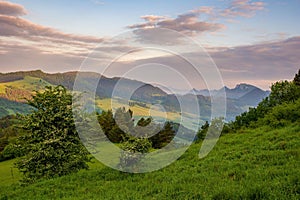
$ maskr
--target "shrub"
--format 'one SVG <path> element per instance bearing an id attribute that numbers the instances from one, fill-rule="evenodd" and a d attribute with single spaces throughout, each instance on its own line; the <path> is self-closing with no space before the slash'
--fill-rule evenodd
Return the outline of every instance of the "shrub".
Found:
<path id="1" fill-rule="evenodd" d="M 128 169 L 133 169 L 137 167 L 140 163 L 141 162 L 143 157 L 144 157 L 144 154 L 150 151 L 152 145 L 150 141 L 146 138 L 140 138 L 130 137 L 130 139 L 129 139 L 123 143 L 122 143 L 121 147 L 124 151 L 122 153 L 120 157 L 120 164 L 121 168 L 125 170 Z"/>
<path id="2" fill-rule="evenodd" d="M 8 144 L 1 153 L 0 160 L 7 160 L 19 157 L 24 155 L 24 150 L 19 146 L 15 144 Z"/>

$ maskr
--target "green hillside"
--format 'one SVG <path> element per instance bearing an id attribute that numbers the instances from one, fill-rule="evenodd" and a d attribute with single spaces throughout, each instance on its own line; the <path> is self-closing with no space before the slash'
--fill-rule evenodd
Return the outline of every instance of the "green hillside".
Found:
<path id="1" fill-rule="evenodd" d="M 271 130 L 267 127 L 251 130 L 244 130 L 235 134 L 231 134 L 221 137 L 216 147 L 206 158 L 199 160 L 198 155 L 200 144 L 194 144 L 178 161 L 163 169 L 155 172 L 144 174 L 132 174 L 122 173 L 106 167 L 96 161 L 92 164 L 90 170 L 67 176 L 37 183 L 27 186 L 22 186 L 17 183 L 20 176 L 16 169 L 12 169 L 13 161 L 0 162 L 0 199 L 124 199 L 246 199 L 300 199 L 300 175 L 299 171 L 300 161 L 300 123 L 276 130 Z"/>
<path id="2" fill-rule="evenodd" d="M 8 100 L 3 98 L 0 98 L 0 118 L 2 118 L 8 115 L 13 115 L 17 113 L 21 113 L 26 114 L 24 113 L 29 113 L 31 109 L 31 107 L 25 104 Z"/>
<path id="3" fill-rule="evenodd" d="M 101 75 L 97 73 L 87 72 L 78 72 L 74 71 L 72 72 L 48 74 L 40 70 L 34 71 L 21 71 L 9 73 L 0 73 L 0 96 L 4 96 L 6 98 L 11 100 L 24 101 L 24 97 L 30 97 L 32 89 L 36 90 L 50 84 L 53 85 L 62 85 L 69 90 L 73 90 L 75 79 L 79 87 L 80 85 L 82 91 L 93 91 L 93 87 L 97 84 L 96 94 L 100 99 L 111 98 L 116 85 L 118 82 L 118 87 L 117 91 L 118 97 L 129 94 L 133 91 L 136 91 L 131 95 L 131 100 L 147 104 L 159 104 L 163 106 L 167 112 L 172 113 L 170 119 L 178 118 L 177 113 L 182 112 L 177 97 L 173 94 L 168 94 L 159 88 L 149 84 L 139 81 L 116 77 L 110 78 Z M 261 99 L 260 93 L 253 93 L 242 101 L 237 99 L 227 98 L 227 109 L 226 120 L 229 121 L 234 120 L 235 117 L 248 109 L 250 105 L 255 106 L 257 102 L 257 99 Z M 197 95 L 199 105 L 201 112 L 201 120 L 210 121 L 210 111 L 211 103 L 210 98 L 201 95 Z M 188 101 L 195 98 L 189 94 L 179 97 Z M 9 88 L 7 93 L 6 91 L 7 86 L 15 88 L 12 93 Z M 79 73 L 80 78 L 76 80 L 76 78 Z M 194 110 L 188 112 L 193 113 Z M 13 85 L 9 86 L 11 82 Z"/>
<path id="4" fill-rule="evenodd" d="M 43 91 L 46 86 L 51 86 L 52 84 L 40 78 L 36 77 L 28 76 L 26 72 L 23 77 L 15 78 L 11 75 L 10 79 L 5 79 L 2 77 L 4 81 L 9 81 L 0 83 L 0 118 L 4 117 L 8 115 L 19 113 L 28 113 L 30 107 L 24 104 L 26 98 L 30 98 L 34 91 Z M 148 103 L 148 107 L 136 105 L 130 108 L 136 113 L 137 117 L 150 115 L 149 109 L 152 105 Z M 160 118 L 166 117 L 170 120 L 175 120 L 181 117 L 180 116 L 179 113 L 173 112 L 167 112 L 165 117 L 165 113 L 159 111 L 155 111 L 150 114 L 156 117 L 162 117 Z M 110 103 L 111 99 L 107 98 L 105 99 L 101 99 L 97 100 L 97 104 L 101 109 L 106 110 L 111 109 Z M 45 77 L 44 78 L 48 79 L 52 82 L 59 84 L 64 82 L 59 79 L 55 82 L 54 76 Z M 116 102 L 119 107 L 127 106 L 125 103 Z M 32 75 L 34 76 L 38 75 L 33 73 Z M 49 77 L 53 77 L 50 80 Z M 31 74 L 28 72 L 29 76 Z"/>
<path id="5" fill-rule="evenodd" d="M 19 102 L 23 102 L 26 100 L 23 98 L 30 98 L 34 91 L 38 91 L 43 90 L 46 86 L 50 86 L 51 84 L 39 78 L 29 76 L 25 76 L 25 77 L 19 80 L 12 81 L 8 82 L 1 82 L 0 85 L 0 97 L 6 98 L 6 99 Z"/>
<path id="6" fill-rule="evenodd" d="M 31 96 L 34 92 L 35 91 L 40 91 L 44 90 L 45 86 L 50 86 L 51 84 L 39 78 L 37 78 L 29 76 L 25 76 L 25 77 L 19 80 L 16 80 L 8 82 L 0 82 L 0 118 L 4 117 L 8 115 L 12 115 L 17 113 L 21 113 L 24 114 L 29 113 L 31 107 L 25 104 L 23 104 L 27 101 L 25 100 L 31 98 Z"/>
<path id="7" fill-rule="evenodd" d="M 70 107 L 72 98 L 64 87 L 50 88 L 32 99 L 40 106 L 35 115 L 24 118 L 26 123 L 28 138 L 21 136 L 21 143 L 14 143 L 18 146 L 11 146 L 3 151 L 3 157 L 15 151 L 22 150 L 22 146 L 30 151 L 23 151 L 27 162 L 19 162 L 19 169 L 24 170 L 23 166 L 29 167 L 24 177 L 14 167 L 15 160 L 0 162 L 0 199 L 160 199 L 273 199 L 300 199 L 300 93 L 300 69 L 293 81 L 280 81 L 272 84 L 270 96 L 259 103 L 258 108 L 253 108 L 237 117 L 235 121 L 225 124 L 221 137 L 212 151 L 204 159 L 199 159 L 198 154 L 201 147 L 202 136 L 192 145 L 185 154 L 169 166 L 154 172 L 143 174 L 134 174 L 120 172 L 107 167 L 95 160 L 90 165 L 90 169 L 77 171 L 78 161 L 69 172 L 70 161 L 79 154 L 70 154 L 73 149 L 67 146 L 77 144 L 65 139 L 68 133 L 72 134 L 73 140 L 77 141 L 75 128 L 72 120 Z M 158 149 L 153 146 L 147 147 L 147 138 L 126 138 L 127 133 L 137 133 L 134 128 L 132 111 L 128 111 L 120 109 L 118 115 L 129 130 L 125 133 L 121 132 L 114 122 L 113 115 L 103 112 L 98 119 L 100 125 L 114 140 L 123 133 L 124 138 L 114 142 L 116 145 L 141 150 L 147 148 Z M 211 122 L 212 131 L 217 127 L 221 125 L 216 122 L 223 120 L 217 119 Z M 31 176 L 35 178 L 23 185 L 18 181 Z M 211 131 L 204 128 L 200 128 L 199 134 L 211 133 Z M 161 158 L 171 156 L 170 151 L 165 151 Z M 145 119 L 136 124 L 143 126 L 148 123 Z M 97 102 L 105 107 L 108 100 Z M 47 126 L 36 116 L 43 116 Z M 62 173 L 61 177 L 56 176 L 55 169 Z M 166 133 L 162 140 L 170 142 Z M 180 143 L 173 143 L 176 147 L 181 148 Z M 48 171 L 55 174 L 47 176 Z M 88 141 L 92 138 L 87 137 L 83 139 Z M 150 140 L 156 143 L 161 140 Z M 57 93 L 60 88 L 62 93 Z M 206 139 L 211 139 L 209 134 Z M 62 94 L 66 96 L 56 96 Z M 80 152 L 84 152 L 83 148 Z M 107 159 L 111 159 L 108 155 Z"/>

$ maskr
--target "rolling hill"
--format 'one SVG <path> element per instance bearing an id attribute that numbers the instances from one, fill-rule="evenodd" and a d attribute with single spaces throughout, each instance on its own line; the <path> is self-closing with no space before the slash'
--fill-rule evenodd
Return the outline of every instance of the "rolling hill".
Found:
<path id="1" fill-rule="evenodd" d="M 0 98 L 0 118 L 2 118 L 9 115 L 13 115 L 17 113 L 25 113 L 23 114 L 29 113 L 32 109 L 31 107 L 26 104 L 21 103 L 13 101 L 8 100 L 3 98 Z"/>
<path id="2" fill-rule="evenodd" d="M 14 102 L 24 103 L 26 98 L 30 98 L 34 91 L 43 90 L 44 86 L 57 85 L 64 85 L 68 90 L 73 90 L 73 86 L 78 73 L 80 74 L 80 78 L 77 80 L 80 86 L 83 91 L 93 91 L 93 87 L 97 86 L 96 91 L 95 91 L 98 98 L 104 101 L 113 97 L 120 100 L 119 104 L 124 106 L 124 102 L 120 99 L 129 94 L 130 96 L 130 101 L 140 102 L 139 108 L 135 109 L 137 113 L 144 113 L 149 111 L 149 106 L 158 104 L 162 105 L 173 121 L 181 111 L 179 102 L 177 98 L 185 99 L 187 101 L 195 97 L 190 94 L 174 95 L 176 94 L 168 94 L 158 87 L 139 81 L 117 77 L 109 78 L 96 73 L 88 72 L 71 72 L 50 74 L 42 72 L 40 69 L 35 71 L 23 71 L 4 74 L 0 72 L 0 97 L 7 100 Z M 245 84 L 238 84 L 234 89 L 225 88 L 227 96 L 227 111 L 226 120 L 229 121 L 234 120 L 235 116 L 236 116 L 247 110 L 250 106 L 255 107 L 260 100 L 268 95 L 269 93 L 258 88 L 257 87 Z M 209 91 L 205 90 L 200 91 L 194 90 L 201 112 L 201 118 L 203 121 L 210 120 L 210 99 L 207 95 Z M 4 117 L 8 113 L 23 112 L 22 110 L 18 109 L 8 110 L 2 112 Z M 217 95 L 221 90 L 213 90 L 212 94 Z M 101 109 L 108 109 L 111 107 L 100 106 Z M 3 101 L 0 107 L 5 108 Z M 193 109 L 189 112 L 193 113 Z M 161 116 L 160 112 L 157 116 Z M 140 105 L 147 105 L 146 107 Z M 115 89 L 116 85 L 118 89 Z"/>

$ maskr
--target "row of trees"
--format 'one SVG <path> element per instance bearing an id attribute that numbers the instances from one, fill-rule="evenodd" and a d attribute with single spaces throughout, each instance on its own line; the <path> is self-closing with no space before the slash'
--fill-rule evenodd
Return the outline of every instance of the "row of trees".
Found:
<path id="1" fill-rule="evenodd" d="M 141 118 L 135 125 L 133 117 L 133 113 L 130 109 L 126 111 L 125 108 L 118 108 L 115 112 L 115 116 L 111 110 L 105 111 L 98 115 L 98 120 L 101 127 L 107 137 L 111 142 L 116 143 L 121 143 L 127 141 L 133 137 L 140 138 L 147 138 L 151 144 L 152 148 L 159 149 L 170 143 L 174 136 L 175 132 L 170 122 L 166 122 L 163 126 L 160 124 L 156 124 L 151 117 L 149 118 Z"/>
<path id="2" fill-rule="evenodd" d="M 16 163 L 17 168 L 24 174 L 24 181 L 28 183 L 33 182 L 39 179 L 61 176 L 79 171 L 81 169 L 87 169 L 90 158 L 89 153 L 83 145 L 76 130 L 72 109 L 72 95 L 61 85 L 56 87 L 46 87 L 45 91 L 36 93 L 27 103 L 34 108 L 31 114 L 23 116 L 19 114 L 18 118 L 21 129 L 27 134 L 22 134 L 14 144 L 7 145 L 2 153 L 12 158 L 22 156 Z M 153 149 L 162 148 L 172 140 L 174 136 L 174 131 L 172 125 L 168 122 L 163 125 L 154 123 L 153 118 L 141 118 L 136 124 L 133 119 L 133 112 L 124 108 L 120 108 L 114 113 L 110 110 L 97 113 L 97 119 L 102 129 L 109 140 L 114 143 L 121 143 L 120 147 L 127 152 L 120 159 L 120 164 L 125 167 L 140 161 L 141 157 L 137 158 L 132 156 L 134 152 L 145 153 Z M 3 125 L 7 125 L 6 121 L 3 121 Z"/>
<path id="3" fill-rule="evenodd" d="M 22 128 L 27 134 L 22 135 L 13 147 L 7 148 L 7 152 L 14 151 L 19 155 L 26 155 L 16 162 L 17 166 L 24 175 L 24 180 L 28 182 L 33 182 L 42 178 L 50 178 L 64 175 L 88 168 L 87 162 L 90 160 L 89 154 L 81 142 L 78 135 L 74 122 L 72 108 L 72 95 L 62 86 L 55 87 L 47 87 L 44 92 L 37 92 L 35 96 L 27 103 L 35 109 L 30 115 L 20 116 L 22 123 Z M 170 143 L 174 136 L 174 129 L 169 121 L 163 125 L 157 124 L 150 118 L 142 118 L 135 124 L 132 111 L 121 108 L 116 110 L 115 114 L 110 110 L 101 112 L 97 114 L 98 121 L 102 129 L 109 140 L 114 143 L 121 143 L 121 147 L 127 152 L 120 159 L 120 165 L 127 166 L 139 162 L 141 158 L 133 156 L 135 152 L 146 153 L 152 148 L 156 149 L 161 148 Z M 285 125 L 286 121 L 293 122 L 300 119 L 300 70 L 292 82 L 284 81 L 278 82 L 272 85 L 270 96 L 262 101 L 257 108 L 252 108 L 248 111 L 237 117 L 235 121 L 225 126 L 226 128 L 236 130 L 245 127 L 251 127 L 261 123 L 269 124 L 275 126 Z M 223 125 L 223 119 L 216 119 L 211 122 L 211 126 L 207 122 L 202 126 L 197 135 L 199 140 L 203 140 L 207 134 L 213 136 L 213 131 L 218 131 Z"/>

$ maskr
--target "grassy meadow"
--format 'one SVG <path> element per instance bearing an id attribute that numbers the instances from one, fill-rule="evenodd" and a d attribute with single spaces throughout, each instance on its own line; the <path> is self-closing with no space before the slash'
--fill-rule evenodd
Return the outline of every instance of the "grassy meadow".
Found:
<path id="1" fill-rule="evenodd" d="M 120 108 L 122 107 L 129 108 L 133 111 L 134 117 L 138 119 L 142 117 L 148 116 L 152 116 L 152 117 L 164 119 L 164 118 L 171 121 L 178 121 L 180 118 L 180 113 L 172 112 L 167 112 L 159 110 L 159 108 L 152 107 L 152 110 L 150 104 L 146 104 L 146 106 L 135 105 L 133 106 L 128 106 L 127 104 L 123 103 L 117 99 L 114 99 L 106 98 L 104 99 L 99 99 L 96 101 L 96 105 L 103 110 L 108 110 L 114 108 Z"/>
<path id="2" fill-rule="evenodd" d="M 32 92 L 35 90 L 44 90 L 45 86 L 51 86 L 51 84 L 39 78 L 29 76 L 25 76 L 24 79 L 10 82 L 0 83 L 0 93 L 5 93 L 5 89 L 8 88 L 18 89 Z"/>
<path id="3" fill-rule="evenodd" d="M 222 136 L 211 153 L 203 159 L 199 159 L 198 155 L 201 144 L 193 144 L 183 156 L 175 162 L 167 167 L 154 172 L 143 174 L 132 174 L 124 173 L 108 168 L 94 159 L 89 170 L 83 170 L 78 173 L 35 183 L 31 185 L 21 185 L 18 181 L 21 177 L 17 170 L 12 168 L 14 160 L 2 162 L 0 164 L 0 199 L 160 199 L 258 199 L 300 199 L 300 124 L 293 124 L 287 127 L 273 130 L 268 127 L 263 127 L 256 129 L 246 129 L 234 134 L 229 134 Z"/>

